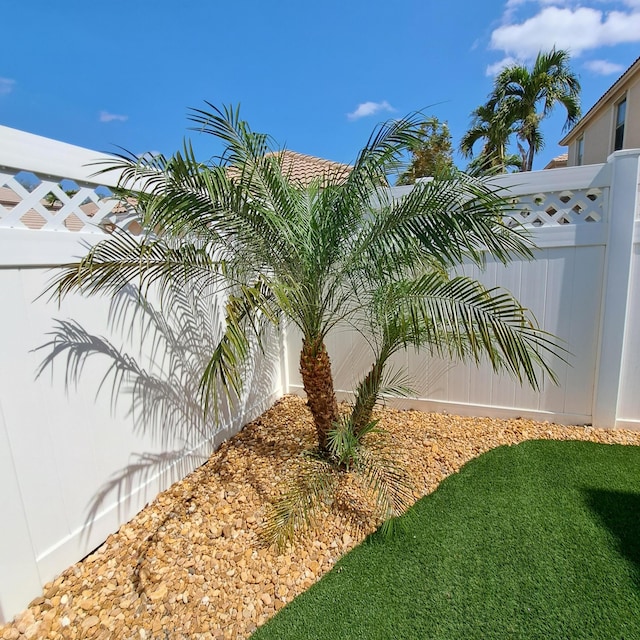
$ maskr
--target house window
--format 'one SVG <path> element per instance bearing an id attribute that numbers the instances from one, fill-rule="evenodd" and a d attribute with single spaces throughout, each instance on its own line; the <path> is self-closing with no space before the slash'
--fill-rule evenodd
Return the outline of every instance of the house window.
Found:
<path id="1" fill-rule="evenodd" d="M 583 164 L 584 142 L 584 135 L 578 139 L 576 149 L 576 166 L 579 166 Z"/>
<path id="2" fill-rule="evenodd" d="M 614 151 L 620 150 L 623 148 L 624 132 L 626 109 L 626 99 L 624 99 L 617 105 L 616 112 L 615 139 L 614 140 Z"/>

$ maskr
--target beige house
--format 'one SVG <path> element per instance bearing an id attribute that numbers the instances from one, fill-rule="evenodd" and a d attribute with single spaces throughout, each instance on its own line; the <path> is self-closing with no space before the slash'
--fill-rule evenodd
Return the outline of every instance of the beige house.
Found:
<path id="1" fill-rule="evenodd" d="M 640 148 L 640 58 L 638 58 L 620 77 L 559 143 L 563 146 L 568 146 L 568 159 L 567 166 L 574 166 L 603 163 L 612 152 L 622 149 Z"/>

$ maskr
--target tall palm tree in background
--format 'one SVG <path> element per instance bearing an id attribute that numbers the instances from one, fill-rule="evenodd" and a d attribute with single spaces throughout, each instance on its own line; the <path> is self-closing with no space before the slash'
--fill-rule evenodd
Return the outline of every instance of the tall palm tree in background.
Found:
<path id="1" fill-rule="evenodd" d="M 480 152 L 470 164 L 469 170 L 480 175 L 506 172 L 509 167 L 521 168 L 521 158 L 508 153 L 509 138 L 516 132 L 514 114 L 501 103 L 491 102 L 480 106 L 473 111 L 471 124 L 469 129 L 464 135 L 460 143 L 460 151 L 464 157 L 471 159 L 473 155 L 473 149 L 480 140 L 483 144 Z"/>
<path id="2" fill-rule="evenodd" d="M 523 160 L 522 167 L 523 172 L 532 170 L 534 155 L 543 147 L 544 141 L 540 129 L 540 124 L 558 104 L 563 106 L 567 114 L 564 130 L 576 123 L 580 116 L 580 82 L 569 66 L 570 56 L 568 52 L 554 49 L 549 52 L 538 54 L 531 70 L 523 65 L 513 65 L 502 70 L 495 79 L 493 92 L 488 103 L 497 110 L 505 109 L 511 116 L 517 127 L 517 136 Z"/>
<path id="3" fill-rule="evenodd" d="M 337 468 L 352 468 L 357 463 L 360 439 L 371 430 L 373 406 L 384 390 L 403 391 L 403 381 L 388 371 L 389 360 L 396 351 L 414 346 L 444 357 L 475 361 L 487 359 L 496 371 L 507 371 L 537 388 L 544 373 L 554 377 L 542 356 L 555 349 L 553 339 L 540 330 L 528 312 L 507 292 L 487 289 L 471 278 L 452 275 L 452 269 L 466 260 L 482 266 L 487 252 L 504 264 L 514 256 L 531 257 L 531 245 L 523 235 L 504 222 L 508 201 L 480 180 L 460 173 L 415 186 L 406 197 L 394 198 L 385 177 L 399 169 L 400 159 L 420 141 L 420 119 L 412 116 L 380 125 L 360 152 L 348 176 L 328 173 L 307 184 L 299 183 L 285 167 L 283 155 L 268 136 L 253 131 L 235 108 L 219 109 L 210 104 L 208 110 L 193 110 L 191 117 L 199 130 L 215 137 L 225 149 L 211 164 L 197 161 L 189 144 L 169 159 L 162 156 L 124 157 L 111 168 L 121 170 L 120 189 L 137 200 L 144 232 L 138 239 L 119 229 L 92 248 L 82 261 L 65 267 L 55 284 L 59 296 L 72 292 L 113 294 L 130 282 L 137 282 L 143 292 L 151 285 L 161 294 L 175 284 L 205 293 L 213 288 L 226 294 L 225 329 L 201 377 L 204 405 L 217 404 L 219 388 L 232 399 L 242 392 L 242 368 L 253 340 L 263 341 L 266 329 L 283 321 L 295 326 L 301 335 L 300 371 L 317 435 L 317 455 Z M 351 414 L 340 418 L 325 338 L 338 327 L 352 327 L 367 337 L 372 364 L 356 388 Z M 398 513 L 393 500 L 384 517 Z M 380 474 L 371 475 L 374 485 Z"/>

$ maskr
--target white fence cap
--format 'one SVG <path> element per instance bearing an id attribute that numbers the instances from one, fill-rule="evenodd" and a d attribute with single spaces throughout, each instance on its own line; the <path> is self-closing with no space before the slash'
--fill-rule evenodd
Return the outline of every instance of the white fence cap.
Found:
<path id="1" fill-rule="evenodd" d="M 99 163 L 112 163 L 118 159 L 114 156 L 84 148 L 0 125 L 0 166 L 28 171 L 38 174 L 109 186 L 116 186 L 119 175 L 118 170 L 97 176 L 95 174 L 103 168 Z"/>

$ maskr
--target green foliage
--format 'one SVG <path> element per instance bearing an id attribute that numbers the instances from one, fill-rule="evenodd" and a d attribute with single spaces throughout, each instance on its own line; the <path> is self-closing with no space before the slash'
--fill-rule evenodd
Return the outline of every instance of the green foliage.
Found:
<path id="1" fill-rule="evenodd" d="M 287 543 L 291 542 L 297 533 L 307 530 L 314 525 L 319 514 L 325 509 L 333 505 L 335 492 L 339 478 L 335 468 L 328 462 L 319 458 L 313 459 L 309 457 L 301 459 L 297 467 L 295 476 L 290 482 L 286 493 L 273 501 L 260 534 L 264 543 L 273 544 L 279 549 L 284 549 Z"/>
<path id="2" fill-rule="evenodd" d="M 540 124 L 557 105 L 561 105 L 567 114 L 564 130 L 577 122 L 580 116 L 580 82 L 570 67 L 570 55 L 566 51 L 554 49 L 539 53 L 531 68 L 521 65 L 512 65 L 503 69 L 495 79 L 493 89 L 486 104 L 479 107 L 473 112 L 471 126 L 462 139 L 460 149 L 464 156 L 471 157 L 475 143 L 484 139 L 484 146 L 472 166 L 477 172 L 505 171 L 509 166 L 517 166 L 522 171 L 532 170 L 534 156 L 545 146 Z M 520 158 L 509 156 L 506 150 L 512 135 L 515 135 Z"/>
<path id="3" fill-rule="evenodd" d="M 329 441 L 328 445 L 329 451 L 337 466 L 343 468 L 348 471 L 353 467 L 363 446 L 363 441 L 364 437 L 371 433 L 381 433 L 376 427 L 377 421 L 375 420 L 370 422 L 361 429 L 357 431 L 353 428 L 353 423 L 350 417 L 342 416 L 333 430 L 329 432 Z"/>
<path id="4" fill-rule="evenodd" d="M 47 205 L 54 207 L 57 203 L 61 203 L 57 195 L 52 192 L 48 192 L 44 198 Z M 64 193 L 70 198 L 74 196 L 78 191 L 78 189 L 64 189 L 61 183 L 59 186 Z"/>
<path id="5" fill-rule="evenodd" d="M 273 501 L 261 533 L 262 540 L 269 544 L 274 544 L 280 549 L 293 540 L 296 534 L 307 530 L 315 524 L 321 514 L 327 511 L 333 511 L 342 515 L 346 523 L 359 531 L 360 525 L 354 503 L 345 504 L 337 498 L 347 482 L 356 487 L 361 503 L 360 508 L 373 508 L 385 536 L 397 530 L 399 517 L 414 501 L 412 484 L 406 472 L 396 460 L 385 438 L 385 432 L 377 427 L 377 419 L 370 422 L 357 432 L 349 415 L 342 415 L 329 435 L 329 457 L 323 455 L 321 451 L 307 452 L 298 466 L 294 477 L 290 479 L 285 493 Z"/>
<path id="6" fill-rule="evenodd" d="M 504 172 L 513 167 L 520 170 L 522 163 L 522 158 L 508 153 L 507 148 L 510 137 L 516 132 L 513 116 L 504 106 L 491 102 L 479 107 L 472 112 L 472 120 L 470 128 L 464 135 L 460 144 L 460 150 L 463 156 L 471 159 L 474 153 L 473 149 L 478 142 L 482 141 L 483 145 L 478 155 L 471 161 L 468 170 L 475 175 L 491 175 Z"/>
<path id="7" fill-rule="evenodd" d="M 562 105 L 567 114 L 564 130 L 576 123 L 581 114 L 579 97 L 581 88 L 578 78 L 569 68 L 570 56 L 568 52 L 554 49 L 549 52 L 539 53 L 531 69 L 521 65 L 516 65 L 506 68 L 496 77 L 491 100 L 504 107 L 512 116 L 517 128 L 517 135 L 523 160 L 522 165 L 523 172 L 532 170 L 534 154 L 543 147 L 544 142 L 540 128 L 541 121 L 550 114 L 556 105 Z"/>
<path id="8" fill-rule="evenodd" d="M 437 118 L 433 117 L 421 123 L 418 130 L 418 140 L 410 147 L 411 157 L 409 166 L 399 177 L 396 184 L 401 185 L 413 184 L 417 178 L 439 176 L 451 173 L 454 168 L 452 155 L 453 150 L 450 132 L 447 123 L 441 123 Z"/>
<path id="9" fill-rule="evenodd" d="M 367 431 L 375 402 L 386 387 L 398 392 L 407 386 L 386 370 L 392 354 L 411 346 L 442 356 L 476 362 L 487 360 L 495 371 L 505 371 L 537 388 L 545 375 L 554 378 L 545 356 L 561 351 L 553 338 L 539 329 L 533 316 L 507 292 L 486 288 L 471 279 L 451 275 L 463 261 L 483 267 L 487 254 L 505 264 L 514 257 L 531 258 L 532 244 L 524 233 L 506 222 L 512 205 L 507 193 L 498 192 L 480 179 L 455 171 L 442 173 L 429 182 L 418 182 L 406 196 L 398 198 L 386 187 L 388 174 L 399 171 L 407 151 L 420 149 L 429 130 L 416 114 L 379 125 L 357 157 L 348 176 L 328 172 L 307 184 L 294 180 L 283 166 L 283 154 L 270 137 L 253 131 L 236 108 L 209 107 L 191 112 L 198 130 L 213 136 L 223 147 L 222 155 L 205 164 L 197 160 L 190 144 L 169 158 L 159 155 L 125 156 L 103 171 L 120 170 L 117 194 L 137 200 L 144 232 L 138 237 L 120 229 L 93 247 L 80 262 L 66 266 L 52 284 L 59 298 L 71 292 L 114 295 L 129 283 L 135 283 L 144 297 L 151 289 L 162 295 L 170 288 L 183 288 L 197 295 L 225 295 L 224 333 L 211 352 L 200 386 L 204 407 L 217 407 L 222 392 L 231 403 L 243 393 L 243 367 L 254 344 L 262 345 L 271 328 L 287 321 L 302 334 L 301 369 L 323 459 L 335 467 L 361 468 L 371 489 L 395 478 L 366 454 L 358 439 Z M 335 329 L 355 329 L 366 337 L 372 351 L 372 368 L 357 385 L 350 432 L 344 432 L 345 445 L 358 452 L 336 464 L 327 435 L 338 426 L 339 416 L 325 339 Z M 381 505 L 388 515 L 396 512 L 394 492 L 381 491 Z M 313 494 L 324 495 L 325 484 L 301 483 Z M 445 141 L 444 129 L 434 123 L 434 130 Z"/>
<path id="10" fill-rule="evenodd" d="M 494 450 L 468 463 L 460 472 L 444 480 L 435 492 L 421 500 L 408 512 L 413 517 L 394 538 L 372 537 L 340 560 L 333 570 L 254 633 L 253 640 L 325 639 L 360 640 L 395 638 L 465 639 L 472 640 L 523 638 L 640 638 L 640 447 L 574 442 L 534 441 Z"/>

